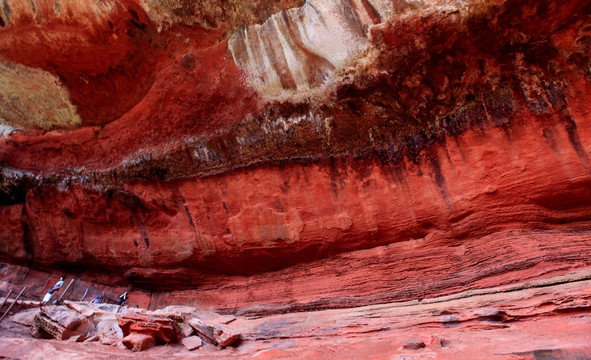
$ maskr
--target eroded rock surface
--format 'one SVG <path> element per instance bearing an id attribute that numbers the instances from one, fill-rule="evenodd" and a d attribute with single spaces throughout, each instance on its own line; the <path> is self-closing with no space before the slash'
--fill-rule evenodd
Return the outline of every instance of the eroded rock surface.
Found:
<path id="1" fill-rule="evenodd" d="M 123 338 L 122 342 L 124 346 L 134 351 L 143 351 L 155 346 L 155 340 L 153 336 L 146 334 L 133 332 Z"/>
<path id="2" fill-rule="evenodd" d="M 197 318 L 189 320 L 188 324 L 193 328 L 198 335 L 213 344 L 221 347 L 225 347 L 231 345 L 238 340 L 240 336 L 240 332 L 218 323 L 211 321 L 207 322 Z"/>
<path id="3" fill-rule="evenodd" d="M 182 339 L 182 343 L 185 348 L 190 351 L 192 351 L 201 347 L 203 343 L 201 338 L 197 336 L 190 336 Z"/>
<path id="4" fill-rule="evenodd" d="M 117 115 L 104 116 L 79 102 L 76 106 L 82 124 L 78 129 L 43 132 L 27 127 L 1 137 L 3 215 L 7 222 L 1 235 L 3 257 L 11 261 L 54 267 L 61 263 L 123 274 L 120 280 L 171 287 L 199 283 L 203 273 L 250 274 L 328 257 L 335 254 L 416 239 L 453 242 L 516 229 L 581 229 L 589 217 L 589 146 L 587 50 L 589 4 L 583 1 L 545 2 L 409 2 L 400 6 L 378 1 L 310 3 L 278 13 L 263 21 L 252 13 L 254 23 L 240 30 L 230 23 L 211 28 L 181 28 L 150 12 L 156 8 L 114 2 L 108 9 L 72 7 L 71 11 L 99 12 L 84 43 L 91 44 L 106 34 L 125 45 L 95 67 L 81 49 L 67 75 L 58 61 L 30 64 L 10 47 L 9 34 L 25 31 L 12 8 L 13 19 L 0 30 L 4 35 L 6 60 L 45 69 L 68 84 L 68 75 L 80 79 L 82 73 L 108 79 L 126 96 L 108 96 L 122 106 Z M 38 30 L 49 35 L 61 16 L 54 8 L 44 21 L 33 15 Z M 152 79 L 131 104 L 124 98 L 135 93 L 117 85 L 118 75 L 127 86 L 143 86 L 133 75 Z M 302 58 L 314 54 L 331 64 L 328 78 L 318 61 L 308 65 Z M 134 65 L 129 56 L 152 56 L 154 64 Z M 173 269 L 177 283 L 163 283 L 155 278 Z M 260 86 L 282 90 L 282 99 L 271 99 Z M 333 28 L 342 28 L 343 42 L 332 40 Z M 299 88 L 317 91 L 303 97 Z M 101 101 L 100 109 L 116 109 Z M 233 34 L 225 41 L 220 33 Z M 123 67 L 108 64 L 118 60 Z M 89 126 L 98 120 L 103 126 Z"/>
<path id="5" fill-rule="evenodd" d="M 88 333 L 94 331 L 94 324 L 85 317 L 76 313 L 65 306 L 44 306 L 34 319 L 34 332 L 43 332 L 59 340 L 67 340 L 74 336 L 81 336 L 85 338 Z"/>
<path id="6" fill-rule="evenodd" d="M 119 321 L 119 326 L 123 332 L 123 336 L 127 337 L 131 334 L 139 334 L 149 336 L 158 343 L 168 343 L 177 341 L 179 332 L 178 327 L 174 321 L 166 319 L 149 317 L 149 316 L 130 314 L 123 315 Z M 138 338 L 139 343 L 144 343 L 143 338 Z M 134 345 L 137 341 L 130 341 Z"/>
<path id="7" fill-rule="evenodd" d="M 96 343 L 75 343 L 52 340 L 41 341 L 21 336 L 14 330 L 10 331 L 5 321 L 0 328 L 0 353 L 9 358 L 29 358 L 41 355 L 45 358 L 140 359 L 164 358 L 187 359 L 340 359 L 344 358 L 355 359 L 491 359 L 496 360 L 549 358 L 564 360 L 587 359 L 591 353 L 587 336 L 591 330 L 590 313 L 591 280 L 579 280 L 590 275 L 588 271 L 569 274 L 570 278 L 556 279 L 554 285 L 544 281 L 533 282 L 525 286 L 489 288 L 484 291 L 459 294 L 453 297 L 425 299 L 421 303 L 413 302 L 384 304 L 345 309 L 338 309 L 255 317 L 237 316 L 231 326 L 242 333 L 242 341 L 235 346 L 222 349 L 206 344 L 192 352 L 180 344 L 152 347 L 140 353 Z"/>
<path id="8" fill-rule="evenodd" d="M 414 1 L 357 0 L 337 1 L 220 1 L 114 0 L 98 2 L 5 0 L 0 5 L 0 116 L 0 259 L 6 263 L 4 279 L 42 291 L 45 283 L 27 268 L 60 270 L 85 279 L 71 290 L 78 296 L 90 283 L 101 283 L 115 294 L 130 284 L 136 287 L 134 301 L 152 309 L 178 304 L 253 316 L 365 306 L 423 299 L 531 282 L 591 267 L 591 115 L 591 3 L 582 0 Z M 446 341 L 410 336 L 394 345 L 408 351 L 425 351 Z M 515 319 L 515 314 L 500 308 L 479 313 L 483 319 Z M 510 351 L 525 358 L 541 348 Z M 406 340 L 426 344 L 414 350 L 403 345 Z M 444 313 L 450 327 L 458 316 Z M 268 350 L 270 355 L 283 356 L 280 350 Z"/>

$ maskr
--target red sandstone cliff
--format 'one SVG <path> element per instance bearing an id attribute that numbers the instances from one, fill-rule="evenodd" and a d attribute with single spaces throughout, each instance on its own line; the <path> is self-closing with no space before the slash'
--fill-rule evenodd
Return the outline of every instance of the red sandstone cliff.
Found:
<path id="1" fill-rule="evenodd" d="M 582 0 L 342 0 L 222 1 L 116 0 L 100 1 L 0 0 L 0 294 L 28 285 L 25 298 L 38 298 L 59 273 L 75 279 L 68 297 L 80 299 L 87 289 L 110 298 L 132 286 L 129 304 L 154 309 L 178 303 L 236 315 L 243 343 L 226 351 L 203 349 L 202 358 L 298 359 L 303 358 L 579 359 L 589 357 L 589 299 L 591 252 L 591 2 Z M 12 334 L 0 337 L 0 353 L 16 358 L 52 353 L 56 358 L 79 356 L 127 357 L 89 345 L 41 343 Z M 153 351 L 153 358 L 180 356 L 173 347 Z"/>
<path id="2" fill-rule="evenodd" d="M 0 164 L 0 255 L 3 261 L 35 268 L 64 270 L 158 291 L 190 289 L 175 299 L 229 311 L 281 311 L 351 306 L 416 299 L 534 279 L 591 265 L 591 170 L 589 160 L 591 152 L 591 5 L 586 1 L 388 1 L 382 0 L 253 2 L 207 3 L 126 0 L 97 3 L 6 0 L 0 4 Z M 152 306 L 169 303 L 170 293 L 153 293 Z"/>

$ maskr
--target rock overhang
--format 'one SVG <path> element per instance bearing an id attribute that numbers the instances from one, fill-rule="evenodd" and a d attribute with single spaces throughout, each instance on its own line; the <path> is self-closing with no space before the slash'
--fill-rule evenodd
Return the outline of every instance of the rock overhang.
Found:
<path id="1" fill-rule="evenodd" d="M 350 1 L 342 3 L 310 1 L 275 15 L 260 10 L 260 2 L 252 12 L 211 15 L 188 3 L 172 11 L 167 2 L 115 2 L 97 21 L 104 27 L 81 33 L 69 46 L 85 41 L 92 53 L 61 54 L 62 59 L 26 58 L 26 45 L 13 52 L 5 35 L 4 60 L 42 68 L 60 78 L 74 96 L 76 85 L 68 80 L 71 75 L 97 97 L 82 95 L 98 109 L 113 108 L 101 100 L 109 93 L 119 111 L 100 120 L 87 114 L 94 109 L 74 100 L 82 128 L 55 130 L 20 129 L 3 135 L 1 144 L 3 211 L 10 223 L 3 234 L 5 259 L 46 266 L 86 264 L 88 268 L 128 269 L 124 276 L 145 285 L 168 271 L 186 279 L 197 271 L 242 274 L 266 271 L 346 252 L 409 240 L 467 238 L 512 227 L 539 228 L 553 222 L 570 221 L 579 228 L 588 215 L 588 121 L 583 107 L 588 96 L 589 5 L 583 1 L 416 2 Z M 42 34 L 63 31 L 59 12 L 39 6 L 28 19 Z M 97 60 L 95 72 L 85 70 L 86 59 L 104 51 L 91 45 L 111 33 L 101 44 L 121 54 L 104 53 L 108 61 Z M 3 11 L 4 35 L 18 31 L 17 2 L 8 1 L 12 22 Z M 67 3 L 75 11 L 96 11 Z M 113 17 L 118 19 L 120 27 L 108 25 Z M 101 79 L 92 84 L 84 74 Z M 31 50 L 44 44 L 31 42 Z M 581 201 L 564 201 L 574 195 Z"/>

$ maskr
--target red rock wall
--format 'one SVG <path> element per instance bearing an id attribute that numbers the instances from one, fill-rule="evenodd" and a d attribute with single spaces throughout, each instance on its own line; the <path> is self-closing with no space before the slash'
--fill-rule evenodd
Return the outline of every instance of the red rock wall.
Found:
<path id="1" fill-rule="evenodd" d="M 345 158 L 272 166 L 261 166 L 211 177 L 156 184 L 148 181 L 132 182 L 113 192 L 100 192 L 77 186 L 63 192 L 43 188 L 29 192 L 23 213 L 19 205 L 8 212 L 16 224 L 25 221 L 29 238 L 15 238 L 21 241 L 16 254 L 49 265 L 59 262 L 82 263 L 86 266 L 127 270 L 128 276 L 147 276 L 160 268 L 181 267 L 225 273 L 254 273 L 348 251 L 416 239 L 437 243 L 443 241 L 458 244 L 496 232 L 515 229 L 556 229 L 566 222 L 571 230 L 588 226 L 591 198 L 588 156 L 591 127 L 584 117 L 587 98 L 581 94 L 580 105 L 572 105 L 574 119 L 582 119 L 574 129 L 559 122 L 538 124 L 530 122 L 503 129 L 490 129 L 485 133 L 471 130 L 424 151 L 425 161 L 415 164 L 407 160 L 396 164 L 381 163 L 377 158 Z"/>

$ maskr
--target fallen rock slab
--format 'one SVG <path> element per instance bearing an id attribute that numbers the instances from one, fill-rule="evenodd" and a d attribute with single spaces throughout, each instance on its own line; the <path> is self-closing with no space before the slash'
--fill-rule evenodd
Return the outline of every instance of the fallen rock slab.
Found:
<path id="1" fill-rule="evenodd" d="M 142 351 L 150 348 L 155 346 L 155 339 L 151 336 L 146 334 L 132 333 L 125 337 L 122 341 L 123 345 L 129 349 L 133 351 Z"/>
<path id="2" fill-rule="evenodd" d="M 83 316 L 87 317 L 88 318 L 92 318 L 94 315 L 96 311 L 91 305 L 91 304 L 79 302 L 70 301 L 66 300 L 63 304 L 74 310 Z"/>
<path id="3" fill-rule="evenodd" d="M 52 337 L 61 340 L 66 340 L 73 336 L 82 335 L 86 335 L 94 330 L 94 324 L 86 318 L 75 311 L 65 306 L 47 306 L 42 308 L 40 312 L 34 317 L 34 325 L 35 331 L 43 332 L 48 334 Z"/>
<path id="4" fill-rule="evenodd" d="M 93 335 L 88 338 L 83 341 L 85 342 L 94 342 L 100 340 L 100 338 L 98 334 L 95 334 Z"/>
<path id="5" fill-rule="evenodd" d="M 86 334 L 78 334 L 80 335 L 76 335 L 71 337 L 66 341 L 75 342 L 82 342 L 86 340 L 87 336 Z"/>
<path id="6" fill-rule="evenodd" d="M 196 333 L 210 343 L 223 347 L 229 346 L 239 339 L 240 333 L 223 324 L 212 321 L 208 321 L 206 322 L 200 319 L 195 318 L 189 320 L 188 324 L 195 329 Z"/>
<path id="7" fill-rule="evenodd" d="M 195 332 L 195 330 L 187 323 L 182 323 L 181 326 L 181 334 L 183 338 L 186 338 L 192 336 Z"/>
<path id="8" fill-rule="evenodd" d="M 200 337 L 196 336 L 190 336 L 181 340 L 182 344 L 187 350 L 191 351 L 196 349 L 202 346 L 203 344 L 202 340 Z"/>

